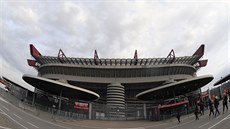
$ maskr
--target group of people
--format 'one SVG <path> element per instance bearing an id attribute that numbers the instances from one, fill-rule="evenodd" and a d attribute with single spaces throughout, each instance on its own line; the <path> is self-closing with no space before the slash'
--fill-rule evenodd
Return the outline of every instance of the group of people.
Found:
<path id="1" fill-rule="evenodd" d="M 212 114 L 216 117 L 218 115 L 220 115 L 219 107 L 219 103 L 220 99 L 218 96 L 214 95 L 213 94 L 212 99 L 210 97 L 208 101 L 209 115 L 210 117 Z M 204 115 L 204 104 L 202 100 L 200 99 L 199 99 L 196 104 L 194 112 L 196 119 L 197 120 L 199 120 L 198 113 L 201 113 L 199 114 Z M 223 97 L 223 114 L 225 111 L 225 107 L 228 111 L 228 100 L 229 90 L 224 90 Z M 229 101 L 230 103 L 230 98 Z"/>
<path id="2" fill-rule="evenodd" d="M 210 113 L 209 111 L 209 115 L 210 117 L 212 113 L 216 118 L 217 113 L 219 115 L 220 115 L 219 108 L 218 109 L 219 105 L 219 97 L 214 95 L 212 97 L 212 101 L 209 97 L 209 109 Z M 215 114 L 214 112 L 215 110 Z"/>
<path id="3" fill-rule="evenodd" d="M 207 103 L 207 105 L 200 97 L 196 102 L 196 103 L 194 111 L 195 116 L 195 120 L 199 120 L 199 118 L 198 114 L 204 115 L 205 103 L 209 109 L 209 116 L 213 115 L 212 114 L 216 117 L 218 115 L 220 115 L 219 107 L 219 103 L 220 99 L 217 95 L 213 95 L 211 99 L 210 97 Z M 228 99 L 230 104 L 230 91 L 225 89 L 223 94 L 223 98 L 221 99 L 223 99 L 222 104 L 223 102 L 223 115 L 225 111 L 225 107 L 228 111 Z M 176 116 L 179 123 L 180 123 L 180 111 L 178 111 Z"/>
<path id="4" fill-rule="evenodd" d="M 199 114 L 204 115 L 204 112 L 205 104 L 200 97 L 196 102 L 196 103 L 195 107 L 194 112 L 196 119 L 197 120 L 199 120 L 198 114 L 201 113 Z"/>
<path id="5" fill-rule="evenodd" d="M 213 101 L 209 100 L 209 108 L 210 110 L 209 117 L 212 113 L 216 118 L 217 112 L 219 116 L 220 113 L 218 108 L 219 104 L 219 100 L 218 96 L 213 95 Z M 223 97 L 223 102 L 222 100 L 223 106 L 223 115 L 225 111 L 225 107 L 228 111 L 228 97 L 229 91 L 228 90 L 224 90 Z M 215 108 L 215 112 L 214 114 L 214 110 Z M 230 98 L 229 101 L 230 103 Z"/>

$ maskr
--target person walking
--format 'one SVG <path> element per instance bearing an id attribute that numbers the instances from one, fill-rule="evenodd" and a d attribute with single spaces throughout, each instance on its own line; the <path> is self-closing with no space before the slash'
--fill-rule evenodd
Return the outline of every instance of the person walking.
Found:
<path id="1" fill-rule="evenodd" d="M 227 93 L 229 97 L 229 103 L 230 101 L 230 88 L 229 90 L 228 88 Z"/>
<path id="2" fill-rule="evenodd" d="M 200 111 L 201 115 L 204 115 L 204 103 L 201 98 L 199 103 L 200 109 Z"/>
<path id="3" fill-rule="evenodd" d="M 210 109 L 209 117 L 212 113 L 214 116 L 214 109 L 212 100 L 209 98 L 208 104 L 209 106 L 209 111 Z"/>
<path id="4" fill-rule="evenodd" d="M 177 114 L 177 116 L 176 116 L 179 124 L 180 122 L 180 111 L 178 111 Z"/>
<path id="5" fill-rule="evenodd" d="M 214 94 L 214 100 L 215 114 L 215 118 L 218 112 L 218 115 L 220 115 L 220 113 L 218 109 L 219 104 L 219 100 L 217 95 L 216 97 Z"/>
<path id="6" fill-rule="evenodd" d="M 199 110 L 198 105 L 196 104 L 194 112 L 196 119 L 197 120 L 199 120 L 198 114 Z"/>
<path id="7" fill-rule="evenodd" d="M 228 98 L 227 93 L 225 91 L 223 98 L 223 113 L 224 115 L 225 107 L 227 108 L 228 111 L 228 100 L 227 102 Z"/>

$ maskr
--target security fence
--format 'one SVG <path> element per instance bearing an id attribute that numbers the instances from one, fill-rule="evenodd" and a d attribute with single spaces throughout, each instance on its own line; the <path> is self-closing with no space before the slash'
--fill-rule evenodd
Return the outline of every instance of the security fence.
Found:
<path id="1" fill-rule="evenodd" d="M 125 108 L 121 108 L 119 107 L 115 108 L 111 108 L 107 107 L 106 103 L 93 102 L 75 101 L 66 99 L 62 99 L 61 104 L 59 103 L 60 99 L 58 98 L 51 98 L 41 95 L 36 94 L 33 105 L 33 96 L 29 96 L 25 97 L 24 95 L 25 93 L 19 90 L 19 93 L 8 91 L 3 90 L 5 89 L 0 88 L 0 95 L 11 103 L 18 107 L 22 108 L 31 112 L 38 116 L 46 114 L 46 116 L 54 119 L 71 120 L 89 119 L 94 120 L 153 120 L 155 121 L 168 119 L 175 116 L 179 108 L 174 109 L 170 109 L 160 110 L 156 104 L 152 103 L 147 103 L 127 102 L 125 104 Z M 186 108 L 183 106 L 179 107 L 181 115 L 182 115 L 194 112 L 193 107 Z"/>

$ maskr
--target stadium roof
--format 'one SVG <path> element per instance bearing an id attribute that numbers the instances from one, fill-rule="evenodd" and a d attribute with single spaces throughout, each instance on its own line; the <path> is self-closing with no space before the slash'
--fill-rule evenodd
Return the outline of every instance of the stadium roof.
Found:
<path id="1" fill-rule="evenodd" d="M 157 58 L 139 59 L 102 59 L 98 59 L 94 60 L 93 58 L 66 58 L 61 60 L 57 57 L 47 56 L 43 56 L 39 58 L 37 58 L 38 63 L 42 65 L 44 64 L 53 63 L 73 64 L 82 65 L 96 65 L 95 61 L 96 62 L 98 62 L 97 65 L 135 65 L 136 60 L 137 62 L 136 66 L 137 65 L 155 65 L 172 64 L 188 64 L 192 65 L 196 63 L 199 60 L 200 56 L 192 56 L 176 57 L 175 59 L 163 58 Z"/>
<path id="2" fill-rule="evenodd" d="M 5 77 L 2 77 L 6 82 L 18 87 L 21 88 L 25 90 L 30 90 L 20 85 L 9 79 Z"/>
<path id="3" fill-rule="evenodd" d="M 230 74 L 227 75 L 219 80 L 213 85 L 216 86 L 225 82 L 229 80 L 230 80 Z"/>
<path id="4" fill-rule="evenodd" d="M 60 95 L 64 97 L 77 99 L 82 100 L 95 100 L 99 98 L 100 96 L 96 93 L 92 91 L 75 86 L 64 83 L 57 81 L 49 79 L 44 78 L 42 77 L 38 77 L 30 75 L 23 75 L 23 80 L 35 87 L 45 92 L 49 92 L 48 93 L 60 96 Z"/>
<path id="5" fill-rule="evenodd" d="M 110 66 L 131 66 L 129 65 L 136 66 L 157 65 L 178 64 L 186 64 L 194 66 L 197 68 L 199 68 L 207 65 L 207 60 L 198 60 L 203 56 L 204 52 L 204 45 L 201 45 L 193 55 L 191 56 L 176 57 L 174 51 L 172 50 L 166 58 L 139 58 L 138 60 L 137 51 L 135 51 L 134 58 L 132 59 L 102 59 L 104 58 L 100 59 L 99 58 L 95 49 L 95 53 L 94 58 L 78 58 L 66 57 L 62 50 L 60 48 L 59 52 L 58 57 L 50 56 L 43 56 L 31 43 L 30 48 L 30 52 L 32 56 L 33 56 L 35 60 L 28 59 L 28 63 L 29 65 L 34 67 L 38 67 L 45 64 L 65 64 L 82 65 L 89 66 L 87 65 L 96 66 L 105 66 L 103 67 Z"/>
<path id="6" fill-rule="evenodd" d="M 140 93 L 135 96 L 139 99 L 146 100 L 153 100 L 162 99 L 160 98 L 166 99 L 173 98 L 173 96 L 183 95 L 183 94 L 191 92 L 196 90 L 204 86 L 213 80 L 213 76 L 209 75 L 205 75 L 207 76 L 202 76 L 193 78 L 180 81 L 168 84 L 158 87 L 147 90 Z"/>

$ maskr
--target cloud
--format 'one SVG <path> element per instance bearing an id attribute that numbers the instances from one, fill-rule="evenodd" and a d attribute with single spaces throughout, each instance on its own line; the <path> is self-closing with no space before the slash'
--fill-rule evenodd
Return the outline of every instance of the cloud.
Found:
<path id="1" fill-rule="evenodd" d="M 228 69 L 230 62 L 226 60 L 229 50 L 229 19 L 228 7 L 225 1 L 219 2 L 213 1 L 205 2 L 185 2 L 177 1 L 171 2 L 165 1 L 161 2 L 155 1 L 143 1 L 107 2 L 99 1 L 95 2 L 89 1 L 60 1 L 56 2 L 48 1 L 41 2 L 35 1 L 28 1 L 12 2 L 3 1 L 1 12 L 1 42 L 0 61 L 16 69 L 22 74 L 26 73 L 35 74 L 37 72 L 27 65 L 26 59 L 30 57 L 29 48 L 29 44 L 32 43 L 38 48 L 43 55 L 57 56 L 60 47 L 68 57 L 86 57 L 93 58 L 94 49 L 97 49 L 100 58 L 133 58 L 135 49 L 137 49 L 140 58 L 166 57 L 172 48 L 175 50 L 176 56 L 187 56 L 192 55 L 199 46 L 204 43 L 206 46 L 204 58 L 209 58 L 208 66 L 201 69 L 198 73 L 199 75 L 212 74 L 215 76 L 226 73 L 223 69 Z"/>
<path id="2" fill-rule="evenodd" d="M 33 87 L 22 80 L 22 77 L 24 73 L 22 72 L 24 71 L 21 71 L 16 67 L 8 62 L 6 62 L 0 55 L 0 69 L 1 67 L 0 72 L 0 76 L 3 76 L 22 86 L 30 90 L 31 91 L 35 90 L 34 89 L 34 87 Z M 34 73 L 28 72 L 29 75 L 29 73 L 32 74 Z"/>

